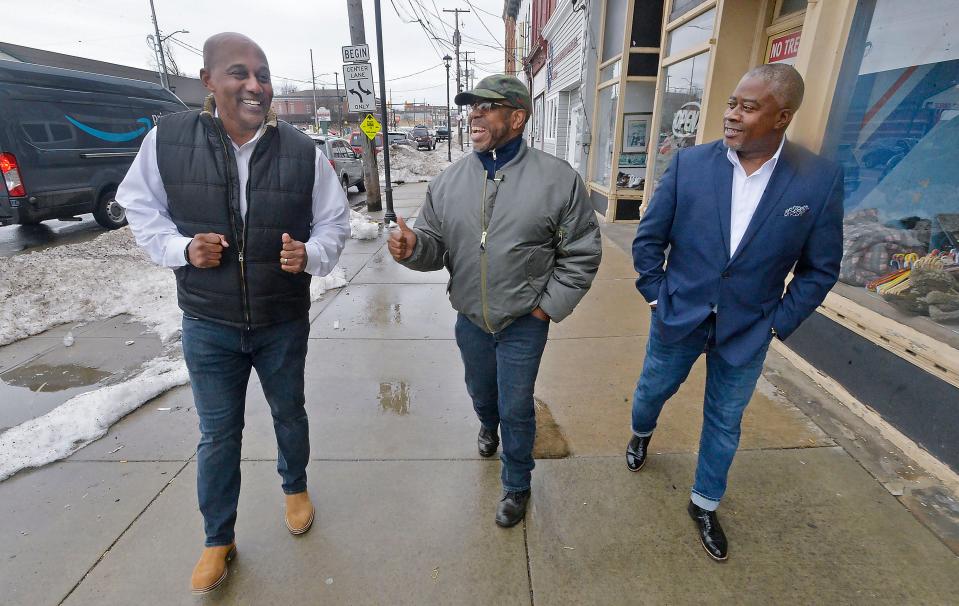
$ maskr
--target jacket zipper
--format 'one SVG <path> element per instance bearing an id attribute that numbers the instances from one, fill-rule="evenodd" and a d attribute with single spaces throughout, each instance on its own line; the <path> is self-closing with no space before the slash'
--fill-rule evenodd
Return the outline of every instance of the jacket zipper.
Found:
<path id="1" fill-rule="evenodd" d="M 484 174 L 484 184 L 482 198 L 482 230 L 480 242 L 481 266 L 481 300 L 484 322 L 489 333 L 494 333 L 489 320 L 488 297 L 487 289 L 488 269 L 488 258 L 486 244 L 488 230 L 487 209 L 486 205 L 487 195 L 487 186 L 489 179 Z M 494 149 L 492 153 L 494 164 L 494 177 L 496 166 L 496 155 Z"/>

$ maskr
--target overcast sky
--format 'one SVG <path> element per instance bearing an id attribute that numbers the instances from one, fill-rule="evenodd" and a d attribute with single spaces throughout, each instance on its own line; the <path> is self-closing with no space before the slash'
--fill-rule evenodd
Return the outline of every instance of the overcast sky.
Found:
<path id="1" fill-rule="evenodd" d="M 161 34 L 188 29 L 174 38 L 199 49 L 207 37 L 221 31 L 237 31 L 250 36 L 263 47 L 270 63 L 275 89 L 286 77 L 300 88 L 310 88 L 310 47 L 313 51 L 317 82 L 334 86 L 333 70 L 341 72 L 341 46 L 350 44 L 346 0 L 273 0 L 268 2 L 245 0 L 154 0 Z M 473 12 L 461 15 L 462 51 L 476 52 L 476 79 L 504 70 L 504 26 L 502 20 L 503 0 L 382 0 L 386 79 L 392 103 L 426 99 L 433 104 L 445 103 L 445 70 L 440 57 L 446 52 L 455 57 L 451 47 L 434 40 L 432 45 L 421 24 L 407 23 L 415 12 L 440 37 L 452 43 L 454 15 L 441 9 L 469 9 Z M 145 37 L 153 32 L 149 0 L 34 0 L 18 3 L 4 12 L 0 41 L 149 69 L 155 61 Z M 175 43 L 171 48 L 179 67 L 190 76 L 198 75 L 202 58 Z M 376 71 L 374 0 L 363 0 L 367 39 Z M 451 95 L 455 95 L 455 61 L 451 73 Z M 422 74 L 403 77 L 424 70 Z"/>

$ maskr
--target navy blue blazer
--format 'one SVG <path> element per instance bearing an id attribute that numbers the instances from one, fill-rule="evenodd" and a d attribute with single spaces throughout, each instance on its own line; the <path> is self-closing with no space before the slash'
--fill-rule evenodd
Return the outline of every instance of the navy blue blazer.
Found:
<path id="1" fill-rule="evenodd" d="M 729 254 L 733 168 L 722 140 L 678 151 L 660 180 L 637 231 L 632 247 L 637 288 L 648 302 L 658 299 L 655 321 L 665 342 L 675 342 L 687 336 L 716 309 L 716 348 L 724 360 L 739 367 L 757 355 L 770 342 L 773 327 L 781 340 L 787 337 L 818 307 L 837 280 L 842 253 L 843 175 L 841 166 L 787 141 L 757 208 L 732 259 Z M 794 276 L 783 294 L 785 281 L 791 270 Z"/>

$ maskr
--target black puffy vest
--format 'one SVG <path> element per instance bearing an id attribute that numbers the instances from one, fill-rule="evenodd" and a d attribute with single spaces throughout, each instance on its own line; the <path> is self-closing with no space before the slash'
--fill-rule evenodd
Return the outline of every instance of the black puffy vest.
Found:
<path id="1" fill-rule="evenodd" d="M 161 117 L 157 129 L 157 154 L 159 171 L 168 197 L 170 216 L 181 234 L 191 237 L 199 233 L 215 232 L 225 236 L 230 247 L 224 249 L 220 267 L 201 269 L 188 265 L 175 269 L 179 306 L 186 315 L 240 328 L 255 328 L 306 317 L 310 306 L 309 291 L 311 276 L 306 273 L 293 274 L 282 271 L 279 259 L 284 231 L 300 242 L 308 241 L 312 220 L 312 194 L 315 170 L 315 146 L 309 138 L 290 125 L 271 118 L 252 155 L 246 192 L 247 218 L 240 215 L 238 180 L 234 150 L 220 120 L 207 111 L 188 111 Z"/>

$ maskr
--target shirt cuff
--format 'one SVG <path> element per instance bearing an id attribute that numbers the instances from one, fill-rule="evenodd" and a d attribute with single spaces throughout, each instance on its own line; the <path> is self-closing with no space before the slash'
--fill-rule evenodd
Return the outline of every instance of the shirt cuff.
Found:
<path id="1" fill-rule="evenodd" d="M 304 271 L 312 275 L 320 276 L 325 263 L 325 259 L 321 252 L 319 244 L 315 242 L 308 241 L 304 243 L 307 259 L 306 265 Z"/>
<path id="2" fill-rule="evenodd" d="M 656 306 L 658 303 L 658 299 L 655 300 L 651 301 L 650 300 L 649 305 L 652 307 Z"/>
<path id="3" fill-rule="evenodd" d="M 163 266 L 174 268 L 183 266 L 187 264 L 184 251 L 193 238 L 182 236 L 170 236 L 167 240 L 164 251 L 163 262 Z"/>

